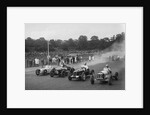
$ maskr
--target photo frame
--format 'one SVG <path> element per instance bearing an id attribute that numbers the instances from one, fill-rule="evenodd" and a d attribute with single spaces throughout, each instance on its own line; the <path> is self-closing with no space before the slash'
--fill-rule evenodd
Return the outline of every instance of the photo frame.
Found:
<path id="1" fill-rule="evenodd" d="M 8 85 L 8 83 L 10 83 L 10 81 L 7 76 L 7 78 L 4 78 L 5 81 L 7 81 L 7 85 Z M 9 94 L 10 94 L 10 92 L 8 92 L 8 90 L 6 90 L 6 87 L 5 87 L 5 91 L 7 91 L 7 93 L 6 92 L 4 94 L 7 94 L 7 99 Z M 7 13 L 7 18 L 9 18 L 8 12 L 5 12 L 5 14 Z M 7 108 L 8 107 L 8 108 L 11 108 L 11 107 L 8 107 L 8 103 L 9 101 L 7 101 L 7 107 L 5 106 Z M 8 30 L 6 35 L 7 35 L 7 38 L 9 38 L 9 35 L 8 35 Z M 8 29 L 9 23 L 7 22 L 7 29 Z M 8 7 L 11 6 L 10 4 L 8 6 L 6 5 L 4 6 L 6 8 L 6 6 Z M 9 39 L 7 39 L 7 47 L 8 47 L 8 41 Z M 9 61 L 7 60 L 7 64 L 9 64 Z M 32 4 L 29 3 L 30 5 L 29 6 L 32 6 Z M 43 107 L 46 108 L 46 106 L 40 107 L 43 108 Z M 6 95 L 4 96 L 6 100 Z M 46 92 L 43 94 L 46 95 Z M 14 5 L 14 2 L 12 6 Z M 8 86 L 7 86 L 7 89 L 8 89 Z M 31 108 L 34 108 L 34 107 L 31 107 Z M 57 107 L 54 107 L 54 108 L 57 108 Z M 84 108 L 84 107 L 81 107 L 81 108 Z M 114 108 L 117 108 L 117 107 L 114 107 Z M 8 76 L 9 74 L 6 75 Z M 24 4 L 26 6 L 26 4 Z M 140 7 L 142 7 L 142 5 Z M 104 7 L 103 5 L 102 7 Z M 9 54 L 7 56 L 9 56 Z M 59 93 L 57 93 L 58 95 Z M 19 106 L 17 108 L 19 108 Z M 16 107 L 14 107 L 15 109 Z M 60 107 L 58 107 L 59 109 Z M 96 107 L 94 107 L 95 109 Z M 36 8 L 36 7 L 33 7 Z M 75 107 L 72 107 L 75 108 Z M 6 27 L 6 25 L 5 26 Z M 6 103 L 5 104 L 6 105 Z M 91 109 L 92 109 L 93 107 Z M 18 5 L 17 5 L 18 6 Z M 54 5 L 55 6 L 55 5 Z M 8 10 L 7 10 L 8 11 Z M 8 20 L 7 20 L 8 21 Z M 5 36 L 6 37 L 6 36 Z M 8 50 L 7 51 L 8 51 Z M 7 53 L 8 53 L 8 52 Z M 7 66 L 8 66 L 8 65 Z M 6 83 L 6 82 L 5 82 Z M 38 94 L 38 93 L 37 94 Z M 27 94 L 28 95 L 28 94 Z M 42 96 L 42 95 L 41 95 Z M 10 100 L 10 99 L 9 99 Z M 13 108 L 13 107 L 12 107 Z M 22 107 L 21 107 L 22 108 Z M 30 108 L 30 107 L 29 107 Z M 36 107 L 35 107 L 36 108 Z M 38 107 L 39 108 L 39 107 Z M 49 108 L 49 107 L 48 107 Z M 80 107 L 79 107 L 80 108 Z M 86 108 L 86 107 L 85 107 Z M 88 107 L 87 107 L 88 108 Z M 100 107 L 101 108 L 101 107 Z M 105 108 L 105 107 L 104 107 Z M 109 107 L 110 108 L 110 107 Z M 112 107 L 111 107 L 112 108 Z M 127 108 L 127 107 L 126 107 Z M 130 107 L 129 107 L 130 108 Z M 131 108 L 132 108 L 132 107 Z"/>

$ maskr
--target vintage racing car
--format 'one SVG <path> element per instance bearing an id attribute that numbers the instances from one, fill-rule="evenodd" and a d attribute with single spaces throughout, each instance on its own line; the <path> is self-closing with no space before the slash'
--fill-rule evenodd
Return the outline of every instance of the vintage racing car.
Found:
<path id="1" fill-rule="evenodd" d="M 91 75 L 90 81 L 92 85 L 93 83 L 94 85 L 95 81 L 99 81 L 100 83 L 105 82 L 107 82 L 110 86 L 112 83 L 112 81 L 113 79 L 118 80 L 118 72 L 114 72 L 116 73 L 113 75 L 111 70 L 109 71 L 103 71 L 105 70 L 101 71 L 98 73 L 96 74 L 98 75 L 92 76 Z"/>
<path id="2" fill-rule="evenodd" d="M 48 65 L 45 66 L 45 67 L 38 69 L 37 68 L 35 72 L 37 76 L 42 75 L 46 75 L 50 73 L 50 71 L 54 68 L 52 66 Z"/>
<path id="3" fill-rule="evenodd" d="M 91 70 L 89 69 L 86 70 L 81 68 L 76 70 L 75 70 L 72 75 L 69 75 L 68 78 L 70 80 L 74 79 L 79 80 L 85 81 L 88 77 L 89 79 L 91 75 L 92 77 L 94 73 L 94 70 L 89 71 Z"/>
<path id="4" fill-rule="evenodd" d="M 63 67 L 59 67 L 53 68 L 50 72 L 50 76 L 53 77 L 56 75 L 60 77 L 62 77 L 69 76 L 72 72 L 73 74 L 74 69 L 75 68 L 64 65 Z"/>

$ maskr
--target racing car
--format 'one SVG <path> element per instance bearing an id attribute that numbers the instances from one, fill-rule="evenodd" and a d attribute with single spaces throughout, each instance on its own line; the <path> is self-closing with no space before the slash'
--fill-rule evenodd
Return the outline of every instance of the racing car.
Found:
<path id="1" fill-rule="evenodd" d="M 92 77 L 94 73 L 94 70 L 89 71 L 91 70 L 89 69 L 86 70 L 81 68 L 80 69 L 74 70 L 73 74 L 68 76 L 68 79 L 71 81 L 73 79 L 85 81 L 88 77 L 89 79 L 91 75 Z"/>
<path id="2" fill-rule="evenodd" d="M 63 65 L 63 67 L 61 67 L 53 68 L 50 72 L 50 76 L 53 77 L 56 75 L 60 77 L 62 77 L 69 76 L 72 72 L 73 74 L 74 68 L 72 67 L 68 67 L 70 66 Z"/>
<path id="3" fill-rule="evenodd" d="M 50 74 L 50 71 L 54 68 L 52 66 L 48 65 L 45 66 L 45 67 L 38 69 L 37 68 L 35 72 L 37 76 Z"/>
<path id="4" fill-rule="evenodd" d="M 102 72 L 101 70 L 98 74 L 97 72 L 97 75 L 93 76 L 91 76 L 90 81 L 92 85 L 93 83 L 94 85 L 95 81 L 99 81 L 100 83 L 105 82 L 109 84 L 110 85 L 112 85 L 112 81 L 113 79 L 118 80 L 118 72 L 114 72 L 116 73 L 114 74 L 113 75 L 111 70 L 107 71 L 102 70 Z"/>

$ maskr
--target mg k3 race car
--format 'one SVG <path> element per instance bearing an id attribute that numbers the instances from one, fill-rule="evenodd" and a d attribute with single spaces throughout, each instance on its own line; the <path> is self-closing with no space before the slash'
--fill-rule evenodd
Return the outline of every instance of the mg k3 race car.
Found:
<path id="1" fill-rule="evenodd" d="M 59 67 L 53 68 L 50 72 L 50 76 L 53 77 L 56 75 L 60 77 L 64 77 L 69 76 L 72 72 L 73 74 L 74 68 L 72 67 L 70 67 L 66 65 L 61 66 L 63 67 Z"/>
<path id="2" fill-rule="evenodd" d="M 37 76 L 50 74 L 50 71 L 54 68 L 52 66 L 48 65 L 45 66 L 45 67 L 38 69 L 37 68 L 35 72 Z"/>
<path id="3" fill-rule="evenodd" d="M 112 85 L 112 81 L 113 79 L 118 80 L 118 72 L 114 72 L 116 73 L 114 74 L 113 75 L 111 70 L 105 71 L 107 70 L 103 70 L 98 73 L 96 74 L 98 75 L 92 76 L 91 76 L 90 80 L 91 84 L 93 84 L 97 81 L 99 81 L 99 83 L 100 83 L 104 82 L 110 84 L 108 85 Z"/>
<path id="4" fill-rule="evenodd" d="M 94 73 L 94 70 L 89 71 L 91 70 L 89 69 L 85 69 L 81 68 L 76 70 L 72 73 L 72 74 L 68 76 L 68 78 L 70 81 L 74 79 L 79 80 L 85 81 L 88 77 L 89 79 L 91 75 L 92 77 Z"/>

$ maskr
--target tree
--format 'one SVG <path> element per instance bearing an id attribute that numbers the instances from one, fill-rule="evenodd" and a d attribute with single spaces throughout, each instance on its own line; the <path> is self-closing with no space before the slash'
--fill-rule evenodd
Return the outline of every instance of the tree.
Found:
<path id="1" fill-rule="evenodd" d="M 81 35 L 80 37 L 79 35 L 78 42 L 78 49 L 81 50 L 86 50 L 88 45 L 87 36 Z"/>
<path id="2" fill-rule="evenodd" d="M 71 38 L 67 41 L 68 47 L 69 49 L 74 50 L 76 49 L 76 45 L 74 40 Z"/>
<path id="3" fill-rule="evenodd" d="M 99 41 L 98 36 L 93 36 L 89 39 L 92 39 L 89 41 L 89 45 L 88 49 L 98 49 Z"/>
<path id="4" fill-rule="evenodd" d="M 70 38 L 67 40 L 62 40 L 58 39 L 58 40 L 51 39 L 49 42 L 49 50 L 52 51 L 59 51 L 66 50 L 64 51 L 73 50 L 93 50 L 97 49 L 99 50 L 103 50 L 107 48 L 112 48 L 110 47 L 114 42 L 120 43 L 125 40 L 125 33 L 123 32 L 116 35 L 112 35 L 114 36 L 110 38 L 106 37 L 99 39 L 98 36 L 94 35 L 90 38 L 90 40 L 87 39 L 87 36 L 83 35 L 80 35 L 78 39 L 74 39 Z M 40 52 L 47 52 L 47 48 L 48 42 L 44 37 L 40 37 L 40 38 L 35 40 L 30 37 L 27 37 L 25 40 L 25 52 L 35 52 L 33 51 Z"/>

